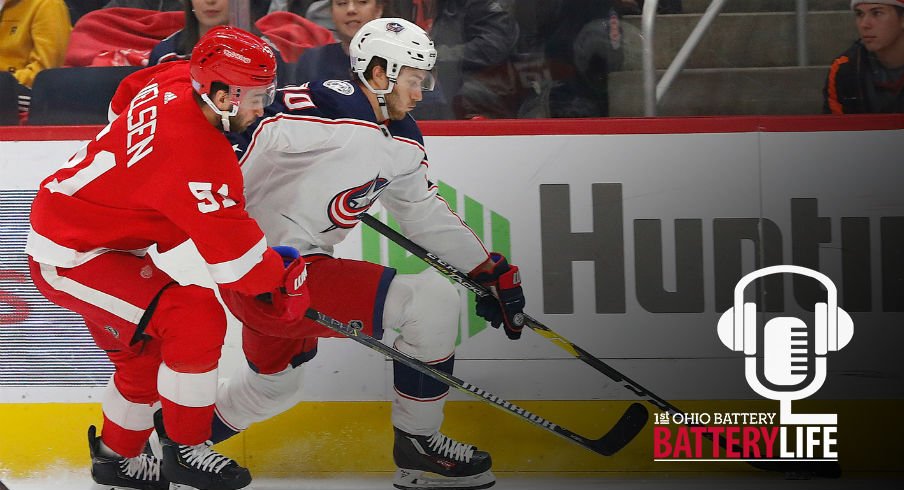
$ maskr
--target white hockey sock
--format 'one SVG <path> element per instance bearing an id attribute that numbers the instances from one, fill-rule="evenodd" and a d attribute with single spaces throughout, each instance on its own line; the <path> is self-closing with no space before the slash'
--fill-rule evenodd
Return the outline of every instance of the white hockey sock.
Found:
<path id="1" fill-rule="evenodd" d="M 435 400 L 418 400 L 402 395 L 395 390 L 392 405 L 392 422 L 395 427 L 407 433 L 415 435 L 430 435 L 439 430 L 444 417 L 443 412 L 446 396 Z"/>
<path id="2" fill-rule="evenodd" d="M 289 368 L 279 373 L 267 375 L 258 374 L 251 370 L 247 363 L 242 363 L 235 374 L 222 385 L 217 393 L 216 412 L 223 422 L 238 431 L 244 430 L 253 423 L 268 419 L 291 408 L 300 400 L 303 377 L 303 368 Z"/>

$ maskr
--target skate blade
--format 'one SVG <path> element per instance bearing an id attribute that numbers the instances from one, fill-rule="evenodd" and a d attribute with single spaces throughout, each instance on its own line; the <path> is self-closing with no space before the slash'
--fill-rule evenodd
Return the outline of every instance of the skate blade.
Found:
<path id="1" fill-rule="evenodd" d="M 136 487 L 132 487 L 113 485 L 108 485 L 96 483 L 92 483 L 91 490 L 135 490 Z M 171 483 L 168 490 L 198 490 L 193 487 L 190 487 Z"/>
<path id="2" fill-rule="evenodd" d="M 189 486 L 184 484 L 170 483 L 169 490 L 202 490 L 195 487 Z M 252 481 L 248 486 L 244 487 L 239 490 L 254 490 L 254 484 Z"/>
<path id="3" fill-rule="evenodd" d="M 394 475 L 393 486 L 401 490 L 442 489 L 473 490 L 478 490 L 492 487 L 496 481 L 495 477 L 490 470 L 476 475 L 461 477 L 447 477 L 419 470 L 412 470 L 399 468 Z"/>
<path id="4" fill-rule="evenodd" d="M 135 490 L 135 487 L 131 487 L 112 485 L 108 485 L 93 483 L 90 490 Z M 170 483 L 168 490 L 199 490 L 197 488 L 182 484 Z M 253 487 L 250 485 L 241 490 L 253 490 Z"/>
<path id="5" fill-rule="evenodd" d="M 129 487 L 114 485 L 109 485 L 96 483 L 92 483 L 91 490 L 134 490 L 134 487 Z"/>

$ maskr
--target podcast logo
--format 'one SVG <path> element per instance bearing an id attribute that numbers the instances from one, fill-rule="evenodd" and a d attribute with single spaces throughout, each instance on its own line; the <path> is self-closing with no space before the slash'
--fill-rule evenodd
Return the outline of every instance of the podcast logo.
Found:
<path id="1" fill-rule="evenodd" d="M 849 314 L 839 307 L 836 286 L 825 274 L 803 267 L 790 265 L 778 265 L 757 270 L 743 277 L 734 288 L 734 306 L 725 311 L 718 321 L 717 336 L 728 349 L 745 354 L 745 378 L 752 389 L 762 397 L 780 402 L 777 421 L 775 413 L 659 413 L 654 421 L 654 459 L 658 461 L 686 460 L 780 460 L 837 461 L 837 414 L 794 413 L 791 402 L 809 397 L 821 388 L 827 378 L 827 353 L 841 350 L 853 337 L 853 322 Z M 826 291 L 826 301 L 814 304 L 814 319 L 809 326 L 803 319 L 791 316 L 778 316 L 770 319 L 762 327 L 762 337 L 758 336 L 757 304 L 743 299 L 746 288 L 759 279 L 774 274 L 797 274 L 817 280 Z"/>

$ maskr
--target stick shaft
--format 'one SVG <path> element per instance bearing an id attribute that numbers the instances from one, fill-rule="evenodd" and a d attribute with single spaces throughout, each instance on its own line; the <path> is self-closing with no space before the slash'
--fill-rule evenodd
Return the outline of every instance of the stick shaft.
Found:
<path id="1" fill-rule="evenodd" d="M 559 425 L 549 421 L 500 397 L 427 364 L 388 346 L 359 330 L 314 309 L 309 309 L 304 316 L 322 325 L 352 339 L 447 385 L 486 401 L 503 410 L 581 446 L 601 454 L 606 454 L 602 451 L 612 448 L 598 448 L 595 440 L 590 439 L 573 432 Z"/>

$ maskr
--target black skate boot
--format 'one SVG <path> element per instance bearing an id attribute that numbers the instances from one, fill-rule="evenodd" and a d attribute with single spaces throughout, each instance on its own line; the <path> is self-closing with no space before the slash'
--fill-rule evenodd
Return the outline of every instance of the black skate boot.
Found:
<path id="1" fill-rule="evenodd" d="M 144 453 L 132 458 L 124 458 L 117 455 L 101 455 L 100 443 L 101 439 L 96 436 L 96 426 L 90 426 L 88 430 L 89 449 L 92 462 L 91 475 L 96 484 L 95 488 L 106 490 L 132 489 L 137 490 L 169 490 L 169 483 L 161 474 L 161 463 L 159 459 Z"/>
<path id="2" fill-rule="evenodd" d="M 162 470 L 163 476 L 175 485 L 179 484 L 192 487 L 198 490 L 235 490 L 243 488 L 249 485 L 251 481 L 250 472 L 245 468 L 238 465 L 235 461 L 212 450 L 210 440 L 194 446 L 183 445 L 169 439 L 163 426 L 162 411 L 158 410 L 154 416 L 155 425 L 163 453 Z"/>
<path id="3" fill-rule="evenodd" d="M 438 432 L 430 436 L 412 435 L 394 427 L 395 437 L 393 453 L 395 463 L 398 468 L 392 484 L 397 488 L 405 490 L 447 488 L 470 490 L 489 488 L 495 484 L 495 477 L 490 470 L 492 463 L 489 453 L 477 450 L 474 446 L 456 441 Z"/>

